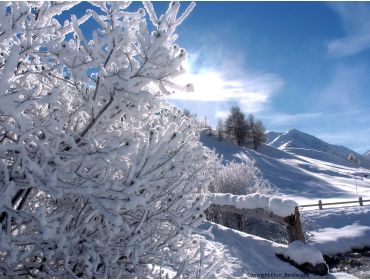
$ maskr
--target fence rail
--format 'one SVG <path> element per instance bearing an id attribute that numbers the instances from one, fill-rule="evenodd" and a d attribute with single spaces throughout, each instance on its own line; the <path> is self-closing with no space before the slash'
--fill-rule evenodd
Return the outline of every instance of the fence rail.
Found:
<path id="1" fill-rule="evenodd" d="M 318 206 L 321 211 L 323 208 L 323 206 L 329 205 L 333 205 L 350 204 L 357 203 L 361 206 L 364 206 L 364 202 L 370 202 L 370 199 L 365 200 L 361 197 L 360 196 L 358 200 L 349 201 L 337 202 L 331 202 L 323 203 L 322 200 L 319 200 L 318 203 L 314 204 L 299 205 L 298 207 L 301 208 L 307 207 L 311 207 Z"/>

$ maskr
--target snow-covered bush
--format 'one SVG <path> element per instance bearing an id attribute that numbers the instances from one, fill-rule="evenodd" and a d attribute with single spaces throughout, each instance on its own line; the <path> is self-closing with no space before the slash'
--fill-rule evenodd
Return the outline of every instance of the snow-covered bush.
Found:
<path id="1" fill-rule="evenodd" d="M 231 162 L 224 166 L 220 165 L 218 167 L 214 178 L 209 187 L 210 191 L 214 193 L 229 193 L 237 195 L 243 195 L 255 193 L 268 194 L 273 192 L 268 182 L 261 177 L 258 170 L 254 165 L 254 161 L 250 160 L 242 163 Z M 287 243 L 286 229 L 283 227 L 275 223 L 249 216 L 245 216 L 235 213 L 228 212 L 223 210 L 222 207 L 212 207 L 207 210 L 207 219 L 231 228 L 239 230 L 281 243 Z"/>
<path id="2" fill-rule="evenodd" d="M 229 193 L 237 195 L 242 195 L 254 193 L 268 193 L 270 189 L 268 182 L 261 177 L 258 170 L 255 166 L 253 160 L 250 160 L 239 163 L 232 161 L 224 166 L 220 164 L 215 175 L 215 176 L 210 185 L 210 191 L 217 193 Z"/>
<path id="3" fill-rule="evenodd" d="M 211 178 L 214 155 L 200 144 L 193 122 L 176 109 L 167 104 L 162 97 L 180 88 L 170 80 L 183 72 L 182 64 L 187 53 L 175 44 L 175 30 L 192 10 L 194 3 L 178 18 L 179 3 L 171 2 L 165 14 L 158 18 L 151 4 L 145 1 L 144 8 L 132 13 L 126 10 L 128 2 L 93 2 L 92 8 L 79 18 L 73 15 L 61 25 L 55 18 L 62 13 L 69 13 L 77 2 L 0 2 L 0 151 L 0 275 L 8 277 L 66 278 L 85 277 L 90 278 L 163 277 L 163 270 L 174 272 L 173 277 L 199 277 L 214 265 L 215 257 L 205 249 L 203 238 L 193 234 L 195 226 L 203 220 L 205 205 L 201 195 Z M 80 27 L 87 21 L 93 21 L 98 27 L 92 34 L 92 40 L 88 41 Z M 152 25 L 147 27 L 146 12 Z"/>

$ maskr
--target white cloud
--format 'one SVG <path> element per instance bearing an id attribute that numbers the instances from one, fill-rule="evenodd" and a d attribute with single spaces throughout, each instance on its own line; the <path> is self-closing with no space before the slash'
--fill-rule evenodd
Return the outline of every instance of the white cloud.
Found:
<path id="1" fill-rule="evenodd" d="M 304 113 L 296 114 L 276 113 L 270 113 L 269 116 L 264 117 L 264 119 L 269 120 L 270 124 L 281 125 L 292 125 L 301 123 L 305 121 L 316 119 L 323 117 L 323 114 L 318 112 L 315 112 L 311 113 Z"/>
<path id="2" fill-rule="evenodd" d="M 345 32 L 345 37 L 334 40 L 328 43 L 328 49 L 330 55 L 337 56 L 348 56 L 356 54 L 366 50 L 370 47 L 370 7 L 369 3 L 338 3 L 332 4 L 332 3 L 328 6 L 339 15 Z"/>
<path id="3" fill-rule="evenodd" d="M 189 73 L 182 76 L 176 80 L 176 83 L 185 84 L 190 82 L 194 86 L 194 91 L 190 92 L 177 92 L 169 97 L 169 99 L 176 100 L 191 101 L 214 102 L 221 102 L 225 103 L 229 102 L 236 103 L 245 111 L 249 113 L 255 113 L 261 110 L 270 101 L 273 94 L 282 87 L 283 81 L 276 75 L 268 73 L 254 73 L 248 72 L 235 68 L 235 76 L 229 70 L 233 68 L 228 68 L 225 74 L 220 66 L 220 69 L 208 68 L 203 68 L 195 72 L 190 65 Z M 236 78 L 228 78 L 233 76 Z"/>
<path id="4" fill-rule="evenodd" d="M 225 119 L 229 114 L 229 112 L 227 111 L 216 111 L 215 116 L 216 118 L 221 119 Z"/>
<path id="5" fill-rule="evenodd" d="M 330 53 L 336 56 L 348 56 L 356 54 L 361 52 L 369 48 L 370 46 L 370 29 L 367 34 L 358 34 L 341 39 L 335 40 L 329 43 L 328 46 L 329 53 Z"/>

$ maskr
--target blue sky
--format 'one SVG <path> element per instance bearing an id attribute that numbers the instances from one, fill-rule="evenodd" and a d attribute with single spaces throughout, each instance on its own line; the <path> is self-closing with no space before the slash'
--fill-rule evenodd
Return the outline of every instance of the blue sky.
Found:
<path id="1" fill-rule="evenodd" d="M 370 2 L 222 2 L 198 2 L 194 10 L 187 19 L 178 29 L 179 38 L 178 43 L 187 50 L 189 58 L 188 73 L 180 80 L 185 83 L 192 82 L 195 88 L 194 93 L 178 93 L 169 99 L 179 107 L 188 109 L 202 118 L 206 116 L 214 127 L 219 118 L 225 118 L 232 105 L 239 105 L 245 113 L 252 113 L 264 122 L 266 129 L 283 132 L 291 128 L 295 128 L 314 135 L 330 143 L 341 144 L 362 153 L 370 148 Z M 71 11 L 79 17 L 88 8 L 93 7 L 83 2 Z M 153 2 L 157 15 L 166 10 L 168 2 Z M 85 25 L 87 35 L 96 25 L 92 22 Z M 143 5 L 135 1 L 129 9 L 134 10 Z M 182 2 L 182 11 L 190 2 Z M 60 17 L 61 22 L 69 16 L 65 14 Z"/>
<path id="2" fill-rule="evenodd" d="M 189 69 L 192 74 L 187 76 L 195 85 L 195 93 L 178 94 L 171 99 L 175 104 L 201 116 L 207 115 L 208 120 L 215 126 L 218 118 L 224 118 L 232 105 L 239 105 L 245 113 L 253 113 L 264 122 L 267 130 L 282 131 L 295 128 L 314 135 L 331 143 L 344 145 L 362 153 L 370 148 L 370 3 L 352 2 L 198 2 L 193 12 L 178 30 L 180 45 L 188 50 L 189 56 Z M 158 11 L 162 9 L 162 3 L 156 3 Z"/>

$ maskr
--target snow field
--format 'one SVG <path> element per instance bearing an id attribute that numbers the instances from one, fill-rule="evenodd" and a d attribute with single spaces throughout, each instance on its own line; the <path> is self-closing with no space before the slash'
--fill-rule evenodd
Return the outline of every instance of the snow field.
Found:
<path id="1" fill-rule="evenodd" d="M 287 150 L 281 150 L 268 145 L 264 145 L 257 151 L 238 146 L 234 144 L 225 142 L 220 142 L 214 137 L 202 135 L 201 140 L 205 146 L 215 150 L 219 154 L 223 156 L 223 162 L 225 163 L 233 161 L 240 162 L 252 160 L 263 178 L 268 181 L 276 194 L 295 201 L 300 205 L 317 203 L 319 199 L 328 202 L 335 201 L 356 200 L 360 195 L 365 199 L 370 198 L 370 170 L 362 167 L 356 166 L 348 162 L 343 159 L 327 153 L 310 149 L 290 148 Z"/>
<path id="2" fill-rule="evenodd" d="M 301 212 L 302 220 L 307 226 L 310 233 L 312 234 L 311 241 L 312 246 L 320 250 L 325 255 L 334 255 L 334 254 L 347 252 L 353 249 L 360 249 L 366 247 L 370 247 L 370 206 L 356 206 L 354 207 L 347 207 L 319 210 L 307 211 Z"/>
<path id="3" fill-rule="evenodd" d="M 283 261 L 276 257 L 276 254 L 289 250 L 287 246 L 252 235 L 225 227 L 221 225 L 210 222 L 205 222 L 199 227 L 204 230 L 209 230 L 210 234 L 207 238 L 215 244 L 220 244 L 219 246 L 223 248 L 224 254 L 224 258 L 220 264 L 223 269 L 215 270 L 208 274 L 208 278 L 242 279 L 249 278 L 298 279 L 307 278 L 314 279 L 321 278 L 318 275 L 306 274 L 288 263 Z M 331 273 L 322 278 L 331 279 L 336 278 L 356 278 L 351 275 L 344 273 Z M 316 249 L 311 247 L 310 249 L 305 249 L 310 252 L 311 261 L 319 260 L 319 253 Z"/>

